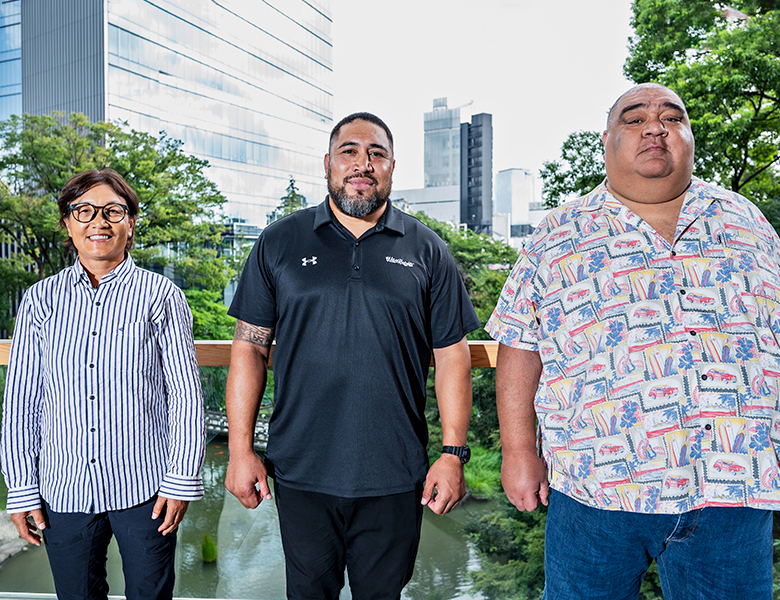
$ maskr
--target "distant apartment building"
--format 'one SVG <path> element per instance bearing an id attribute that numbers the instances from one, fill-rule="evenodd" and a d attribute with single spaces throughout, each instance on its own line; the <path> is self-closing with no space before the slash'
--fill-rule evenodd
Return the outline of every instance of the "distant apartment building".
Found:
<path id="1" fill-rule="evenodd" d="M 493 136 L 492 115 L 484 113 L 472 116 L 471 123 L 461 123 L 461 223 L 465 223 L 468 228 L 478 233 L 491 233 L 492 229 L 493 174 L 492 167 L 492 142 Z"/>
<path id="2" fill-rule="evenodd" d="M 531 234 L 533 227 L 530 212 L 531 208 L 537 200 L 539 183 L 533 172 L 527 169 L 512 168 L 499 171 L 496 176 L 494 215 L 509 215 L 509 226 L 508 237 L 521 237 Z"/>
<path id="3" fill-rule="evenodd" d="M 311 201 L 318 202 L 325 192 L 322 177 L 322 155 L 332 123 L 332 22 L 329 0 L 219 0 L 6 0 L 0 6 L 0 119 L 23 112 L 37 114 L 82 112 L 94 121 L 128 122 L 129 127 L 156 135 L 162 131 L 183 142 L 183 151 L 210 161 L 209 176 L 226 196 L 225 214 L 235 222 L 265 225 L 268 213 L 277 206 L 292 176 L 301 192 Z"/>

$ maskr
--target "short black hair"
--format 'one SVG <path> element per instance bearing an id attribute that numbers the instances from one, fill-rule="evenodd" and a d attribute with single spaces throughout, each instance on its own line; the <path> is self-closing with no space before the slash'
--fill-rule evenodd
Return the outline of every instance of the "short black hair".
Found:
<path id="1" fill-rule="evenodd" d="M 392 133 L 386 123 L 374 114 L 366 112 L 356 112 L 345 117 L 337 123 L 331 132 L 329 140 L 329 152 L 334 140 L 339 133 L 342 127 L 357 120 L 363 120 L 381 127 L 387 135 L 390 145 L 390 150 L 393 151 L 394 142 Z"/>

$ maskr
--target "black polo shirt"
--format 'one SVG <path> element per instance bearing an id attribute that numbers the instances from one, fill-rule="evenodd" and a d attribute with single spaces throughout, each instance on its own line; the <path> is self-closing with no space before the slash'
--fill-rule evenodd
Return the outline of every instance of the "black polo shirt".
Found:
<path id="1" fill-rule="evenodd" d="M 270 424 L 267 458 L 276 478 L 289 487 L 346 497 L 377 496 L 409 491 L 425 478 L 428 466 L 426 450 L 425 389 L 432 349 L 452 345 L 480 324 L 446 245 L 434 232 L 414 218 L 389 205 L 377 225 L 356 239 L 336 220 L 326 199 L 319 206 L 299 211 L 268 226 L 257 241 L 244 268 L 229 314 L 252 325 L 275 328 L 276 345 L 273 357 L 275 405 Z"/>

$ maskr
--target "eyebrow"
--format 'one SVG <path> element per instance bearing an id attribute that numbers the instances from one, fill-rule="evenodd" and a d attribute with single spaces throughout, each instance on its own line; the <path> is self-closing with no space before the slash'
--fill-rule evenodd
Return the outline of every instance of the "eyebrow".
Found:
<path id="1" fill-rule="evenodd" d="M 347 147 L 354 146 L 358 146 L 360 143 L 353 141 L 346 141 L 339 145 L 337 149 L 341 149 Z M 389 154 L 389 150 L 384 146 L 380 144 L 376 143 L 370 143 L 367 147 L 374 149 L 380 149 Z"/>
<path id="2" fill-rule="evenodd" d="M 619 117 L 622 117 L 626 113 L 639 108 L 647 108 L 647 103 L 642 102 L 638 103 L 624 107 L 620 112 Z M 661 105 L 665 108 L 676 110 L 683 114 L 687 114 L 684 108 L 680 105 L 674 102 L 670 101 L 666 101 Z"/>

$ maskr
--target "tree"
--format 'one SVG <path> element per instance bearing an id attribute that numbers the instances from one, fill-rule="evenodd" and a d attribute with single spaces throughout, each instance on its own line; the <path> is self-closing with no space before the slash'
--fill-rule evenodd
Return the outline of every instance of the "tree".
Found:
<path id="1" fill-rule="evenodd" d="M 561 161 L 554 161 L 544 162 L 540 175 L 544 182 L 542 194 L 546 208 L 554 208 L 572 196 L 578 196 L 586 194 L 603 181 L 605 177 L 605 171 L 601 133 L 593 131 L 579 131 L 569 135 L 563 144 L 561 150 Z"/>
<path id="2" fill-rule="evenodd" d="M 629 56 L 624 66 L 625 75 L 635 83 L 658 82 L 676 91 L 686 103 L 696 143 L 694 175 L 752 198 L 776 228 L 780 228 L 780 48 L 780 3 L 776 0 L 735 0 L 729 5 L 703 0 L 635 0 L 632 5 L 634 34 L 629 43 Z M 545 182 L 545 197 L 550 207 L 568 195 L 585 193 L 601 152 L 595 143 L 596 132 L 584 132 L 592 144 L 572 133 L 561 152 L 568 169 L 555 162 L 546 164 L 541 174 Z"/>
<path id="3" fill-rule="evenodd" d="M 636 32 L 630 43 L 630 55 L 624 67 L 627 76 L 636 82 L 657 81 L 678 92 L 687 104 L 696 143 L 696 174 L 749 197 L 757 203 L 778 229 L 777 205 L 780 201 L 780 151 L 780 3 L 775 0 L 736 0 L 729 5 L 700 0 L 634 0 L 632 24 Z"/>
<path id="4" fill-rule="evenodd" d="M 36 281 L 60 271 L 70 263 L 70 251 L 63 244 L 68 235 L 58 227 L 59 216 L 56 199 L 60 190 L 72 175 L 89 168 L 113 168 L 127 180 L 139 197 L 139 215 L 135 228 L 135 246 L 131 254 L 138 265 L 160 271 L 166 269 L 179 277 L 185 287 L 222 291 L 237 272 L 232 258 L 221 254 L 222 227 L 219 212 L 225 198 L 204 173 L 208 162 L 182 153 L 181 142 L 161 134 L 159 138 L 105 122 L 92 123 L 82 114 L 46 116 L 16 115 L 0 124 L 0 241 L 13 245 L 15 253 L 0 260 L 0 297 L 5 303 Z"/>
<path id="5" fill-rule="evenodd" d="M 307 207 L 307 202 L 305 197 L 298 192 L 294 178 L 290 176 L 289 184 L 286 190 L 286 195 L 281 198 L 281 202 L 278 207 L 268 215 L 268 224 L 292 213 Z"/>

